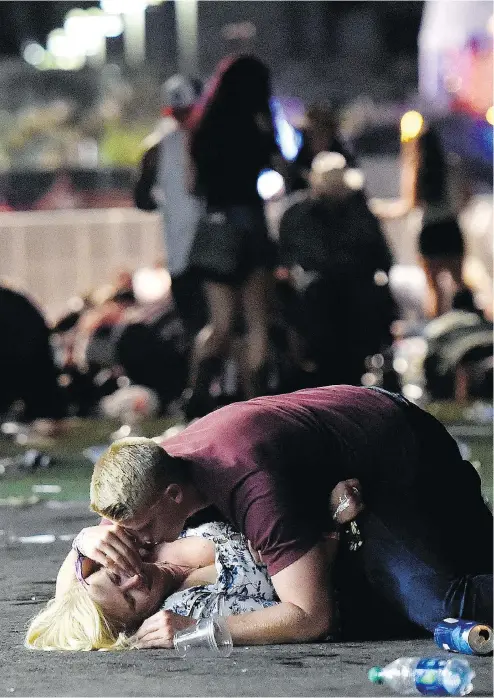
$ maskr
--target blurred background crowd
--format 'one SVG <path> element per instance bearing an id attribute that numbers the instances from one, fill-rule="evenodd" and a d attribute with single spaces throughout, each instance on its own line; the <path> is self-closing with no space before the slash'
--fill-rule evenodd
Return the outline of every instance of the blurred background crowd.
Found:
<path id="1" fill-rule="evenodd" d="M 492 347 L 492 70 L 493 22 L 491 1 L 436 0 L 429 2 L 227 2 L 103 0 L 99 2 L 0 2 L 0 324 L 0 418 L 5 425 L 23 421 L 52 434 L 68 425 L 67 418 L 103 415 L 119 419 L 129 433 L 141 417 L 164 415 L 189 421 L 233 400 L 333 383 L 375 385 L 401 392 L 412 401 L 452 400 L 491 417 L 493 352 Z"/>

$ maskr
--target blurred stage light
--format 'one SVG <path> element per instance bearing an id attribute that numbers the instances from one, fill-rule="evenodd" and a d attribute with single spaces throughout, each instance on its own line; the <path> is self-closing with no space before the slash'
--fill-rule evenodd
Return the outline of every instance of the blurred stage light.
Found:
<path id="1" fill-rule="evenodd" d="M 123 31 L 123 23 L 121 17 L 107 15 L 98 8 L 90 8 L 87 10 L 73 9 L 66 16 L 64 24 L 64 31 L 81 55 L 88 56 L 95 56 L 104 55 L 106 47 L 105 42 L 105 36 L 117 36 Z"/>
<path id="2" fill-rule="evenodd" d="M 413 384 L 407 384 L 403 386 L 402 391 L 405 397 L 412 401 L 418 400 L 423 396 L 423 391 L 421 387 Z"/>
<path id="3" fill-rule="evenodd" d="M 408 362 L 405 358 L 401 357 L 399 357 L 394 359 L 393 364 L 393 369 L 399 374 L 404 374 L 408 369 Z"/>
<path id="4" fill-rule="evenodd" d="M 167 270 L 163 268 L 152 268 L 144 267 L 137 270 L 133 275 L 133 289 L 138 302 L 146 303 L 159 301 L 166 297 L 170 290 L 171 286 L 171 281 L 170 276 Z"/>
<path id="5" fill-rule="evenodd" d="M 284 191 L 284 179 L 280 173 L 270 169 L 265 169 L 260 174 L 257 181 L 257 190 L 259 194 L 264 201 L 267 201 L 283 193 Z"/>
<path id="6" fill-rule="evenodd" d="M 62 29 L 55 29 L 48 35 L 47 44 L 47 50 L 54 60 L 54 67 L 64 70 L 75 70 L 81 68 L 84 64 L 85 58 L 80 45 L 76 42 Z"/>
<path id="7" fill-rule="evenodd" d="M 54 57 L 70 57 L 74 55 L 74 44 L 64 30 L 60 29 L 53 30 L 48 36 L 47 45 L 48 50 Z"/>
<path id="8" fill-rule="evenodd" d="M 368 372 L 361 377 L 361 382 L 363 386 L 368 387 L 374 386 L 378 382 L 378 378 L 374 373 Z"/>
<path id="9" fill-rule="evenodd" d="M 377 270 L 374 275 L 374 283 L 378 286 L 382 287 L 387 285 L 389 281 L 388 274 L 383 270 Z"/>
<path id="10" fill-rule="evenodd" d="M 401 142 L 408 142 L 416 138 L 421 132 L 424 122 L 422 115 L 416 111 L 410 111 L 405 113 L 401 119 L 400 125 L 401 133 Z"/>
<path id="11" fill-rule="evenodd" d="M 302 144 L 302 136 L 299 132 L 288 120 L 285 115 L 285 108 L 281 100 L 277 98 L 271 98 L 270 103 L 272 113 L 275 127 L 275 131 L 276 141 L 281 151 L 284 158 L 289 161 L 293 161 L 297 156 Z"/>
<path id="12" fill-rule="evenodd" d="M 113 38 L 119 36 L 123 31 L 123 22 L 120 16 L 116 15 L 104 14 L 102 17 L 102 24 L 104 31 L 104 33 L 107 38 Z"/>
<path id="13" fill-rule="evenodd" d="M 490 125 L 494 125 L 494 107 L 490 106 L 488 109 L 485 116 L 486 120 Z"/>
<path id="14" fill-rule="evenodd" d="M 45 59 L 46 51 L 39 43 L 35 42 L 29 42 L 25 47 L 23 51 L 23 57 L 26 62 L 34 66 L 38 66 L 42 64 Z"/>
<path id="15" fill-rule="evenodd" d="M 363 173 L 359 170 L 355 168 L 348 168 L 345 172 L 343 176 L 344 181 L 347 186 L 351 189 L 355 191 L 359 191 L 363 189 L 364 184 L 365 180 Z"/>
<path id="16" fill-rule="evenodd" d="M 278 143 L 284 157 L 289 161 L 293 161 L 296 157 L 299 151 L 301 143 L 301 137 L 293 127 L 284 119 L 277 120 L 277 129 Z"/>

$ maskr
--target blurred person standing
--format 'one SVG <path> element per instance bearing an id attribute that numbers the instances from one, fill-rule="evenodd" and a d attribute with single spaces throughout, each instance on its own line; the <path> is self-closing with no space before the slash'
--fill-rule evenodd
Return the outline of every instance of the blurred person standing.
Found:
<path id="1" fill-rule="evenodd" d="M 418 138 L 418 154 L 415 198 L 423 207 L 422 227 L 419 238 L 419 250 L 431 296 L 429 314 L 433 317 L 437 317 L 451 308 L 451 303 L 441 281 L 442 272 L 448 272 L 454 282 L 456 291 L 467 290 L 463 281 L 463 266 L 465 251 L 464 241 L 457 217 L 461 209 L 466 202 L 464 196 L 458 191 L 452 192 L 453 182 L 451 178 L 452 173 L 448 171 L 448 162 L 442 146 L 439 135 L 434 128 L 429 127 Z"/>
<path id="2" fill-rule="evenodd" d="M 335 152 L 343 155 L 349 167 L 356 167 L 358 162 L 343 143 L 338 134 L 338 124 L 335 112 L 329 106 L 313 104 L 307 110 L 303 126 L 301 130 L 302 144 L 296 158 L 289 166 L 289 187 L 290 191 L 306 189 L 310 186 L 309 179 L 312 161 L 320 152 Z"/>
<path id="3" fill-rule="evenodd" d="M 268 354 L 268 322 L 270 289 L 275 256 L 273 243 L 269 238 L 262 200 L 257 190 L 258 176 L 265 167 L 281 167 L 282 159 L 276 144 L 274 125 L 269 103 L 271 94 L 270 75 L 267 67 L 255 57 L 242 55 L 221 62 L 202 101 L 193 112 L 191 120 L 191 161 L 196 192 L 205 198 L 207 210 L 199 225 L 191 254 L 191 266 L 202 276 L 209 309 L 209 324 L 197 335 L 186 414 L 190 418 L 201 416 L 213 408 L 209 392 L 211 380 L 220 373 L 223 360 L 229 351 L 240 302 L 246 327 L 244 342 L 244 357 L 241 373 L 245 397 L 250 398 L 265 392 L 265 377 Z"/>
<path id="4" fill-rule="evenodd" d="M 206 307 L 200 281 L 195 273 L 188 267 L 188 257 L 201 212 L 201 202 L 190 193 L 188 158 L 188 136 L 186 124 L 192 108 L 199 96 L 201 87 L 198 81 L 179 75 L 174 75 L 163 84 L 164 119 L 161 127 L 159 140 L 148 149 L 142 160 L 140 176 L 134 190 L 134 200 L 137 207 L 143 210 L 155 210 L 159 208 L 162 214 L 168 270 L 170 274 L 172 295 L 187 336 L 191 341 L 207 321 Z"/>
<path id="5" fill-rule="evenodd" d="M 444 273 L 448 273 L 454 283 L 454 293 L 464 293 L 470 296 L 473 305 L 473 295 L 463 279 L 463 268 L 465 249 L 463 235 L 458 222 L 459 213 L 467 205 L 471 192 L 459 167 L 459 158 L 445 153 L 438 131 L 433 126 L 424 126 L 421 116 L 414 134 L 408 134 L 403 125 L 406 115 L 402 119 L 401 195 L 398 200 L 373 200 L 372 209 L 383 220 L 405 217 L 417 206 L 421 208 L 423 213 L 418 243 L 420 259 L 426 278 L 428 290 L 428 298 L 426 302 L 426 314 L 431 318 L 437 317 L 451 309 L 451 297 L 443 282 Z"/>
<path id="6" fill-rule="evenodd" d="M 292 318 L 301 340 L 303 365 L 308 366 L 305 378 L 311 385 L 325 385 L 343 383 L 360 385 L 366 356 L 377 352 L 391 343 L 390 326 L 395 317 L 395 307 L 386 279 L 393 259 L 377 220 L 369 210 L 362 193 L 363 179 L 359 171 L 348 167 L 344 157 L 338 153 L 320 153 L 313 162 L 309 177 L 310 189 L 306 194 L 299 193 L 282 216 L 279 233 L 280 261 L 276 276 L 289 279 L 298 292 L 295 311 Z"/>

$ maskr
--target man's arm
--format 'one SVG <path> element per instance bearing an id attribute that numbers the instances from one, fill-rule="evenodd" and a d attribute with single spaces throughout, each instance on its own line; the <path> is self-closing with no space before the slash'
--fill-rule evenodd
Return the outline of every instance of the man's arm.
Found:
<path id="1" fill-rule="evenodd" d="M 277 605 L 249 613 L 228 617 L 228 625 L 235 645 L 294 643 L 316 641 L 330 632 L 333 618 L 332 596 L 330 586 L 328 559 L 322 545 L 318 544 L 295 562 L 273 576 L 272 581 L 280 601 Z"/>

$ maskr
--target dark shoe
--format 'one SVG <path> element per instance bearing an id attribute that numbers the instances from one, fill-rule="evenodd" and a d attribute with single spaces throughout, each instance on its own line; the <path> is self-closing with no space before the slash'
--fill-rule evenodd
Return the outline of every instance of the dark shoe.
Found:
<path id="1" fill-rule="evenodd" d="M 222 365 L 222 360 L 217 357 L 212 357 L 203 360 L 199 365 L 196 383 L 193 389 L 185 390 L 183 396 L 183 412 L 187 420 L 199 418 L 214 410 L 217 406 L 217 402 L 211 393 L 211 385 L 214 379 L 219 375 Z"/>

